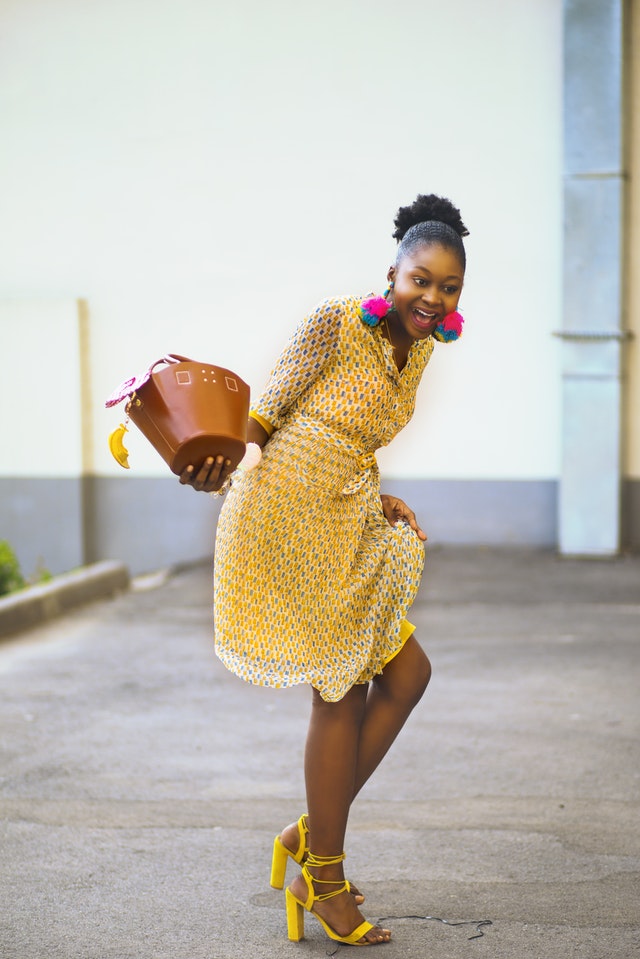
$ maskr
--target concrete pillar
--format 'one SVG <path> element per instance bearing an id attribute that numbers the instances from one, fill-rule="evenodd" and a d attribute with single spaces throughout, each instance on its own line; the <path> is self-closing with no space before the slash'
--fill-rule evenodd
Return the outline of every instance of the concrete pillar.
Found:
<path id="1" fill-rule="evenodd" d="M 625 337 L 622 325 L 624 184 L 623 127 L 623 24 L 624 0 L 564 0 L 564 281 L 563 338 L 563 445 L 559 502 L 559 546 L 561 553 L 579 555 L 613 555 L 619 550 L 621 470 L 621 353 Z"/>

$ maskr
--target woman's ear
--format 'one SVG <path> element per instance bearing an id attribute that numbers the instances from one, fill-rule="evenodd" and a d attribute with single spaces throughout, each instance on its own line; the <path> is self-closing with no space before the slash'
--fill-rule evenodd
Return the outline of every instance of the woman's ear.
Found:
<path id="1" fill-rule="evenodd" d="M 390 283 L 394 282 L 396 273 L 396 268 L 395 266 L 391 266 L 388 271 L 387 275 L 387 279 L 389 283 Z"/>

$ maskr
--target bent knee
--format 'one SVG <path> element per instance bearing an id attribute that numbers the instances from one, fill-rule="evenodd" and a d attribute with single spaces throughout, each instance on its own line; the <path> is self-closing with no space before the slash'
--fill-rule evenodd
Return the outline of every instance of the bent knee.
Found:
<path id="1" fill-rule="evenodd" d="M 423 683 L 423 694 L 426 689 L 428 685 L 432 675 L 432 670 L 431 661 L 425 653 L 424 655 L 424 661 L 423 668 L 421 676 Z"/>
<path id="2" fill-rule="evenodd" d="M 430 660 L 416 639 L 412 636 L 408 641 L 407 671 L 405 669 L 405 678 L 407 698 L 412 701 L 412 707 L 418 703 L 424 694 L 430 681 L 432 671 Z"/>
<path id="3" fill-rule="evenodd" d="M 395 700 L 412 709 L 420 700 L 425 692 L 431 677 L 431 662 L 415 638 L 411 636 L 396 658 L 391 661 L 378 680 L 379 687 L 386 696 Z"/>
<path id="4" fill-rule="evenodd" d="M 422 651 L 422 656 L 419 662 L 416 666 L 414 678 L 416 693 L 416 703 L 420 700 L 424 694 L 431 678 L 432 672 L 431 662 L 426 654 Z"/>

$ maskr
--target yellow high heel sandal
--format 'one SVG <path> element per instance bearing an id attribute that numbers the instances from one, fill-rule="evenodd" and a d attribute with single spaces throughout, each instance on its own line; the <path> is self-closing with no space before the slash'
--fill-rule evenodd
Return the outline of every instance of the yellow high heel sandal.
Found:
<path id="1" fill-rule="evenodd" d="M 275 837 L 273 847 L 270 884 L 273 888 L 282 889 L 285 883 L 287 862 L 290 857 L 297 864 L 302 865 L 309 850 L 309 830 L 307 814 L 303 814 L 297 822 L 298 832 L 298 850 L 294 853 L 285 846 L 280 835 Z M 348 891 L 354 895 L 357 905 L 362 905 L 366 897 L 346 879 Z"/>
<path id="2" fill-rule="evenodd" d="M 303 814 L 298 821 L 299 844 L 295 854 L 283 844 L 281 836 L 276 836 L 274 840 L 270 884 L 274 888 L 281 889 L 284 887 L 288 857 L 300 865 L 308 851 L 308 837 L 309 831 L 307 815 Z"/>
<path id="3" fill-rule="evenodd" d="M 346 936 L 340 936 L 313 908 L 314 903 L 328 900 L 350 889 L 347 881 L 323 880 L 314 878 L 307 867 L 320 867 L 338 864 L 345 859 L 345 854 L 335 857 L 318 857 L 309 852 L 305 863 L 302 868 L 302 876 L 306 882 L 308 895 L 304 902 L 296 897 L 289 887 L 285 890 L 288 939 L 297 943 L 304 938 L 304 910 L 310 912 L 321 924 L 329 938 L 340 943 L 360 946 L 381 944 L 388 940 L 380 940 L 379 942 L 361 941 L 368 931 L 374 928 L 373 924 L 365 920 Z M 337 889 L 325 893 L 315 894 L 314 883 L 319 884 L 338 885 Z"/>

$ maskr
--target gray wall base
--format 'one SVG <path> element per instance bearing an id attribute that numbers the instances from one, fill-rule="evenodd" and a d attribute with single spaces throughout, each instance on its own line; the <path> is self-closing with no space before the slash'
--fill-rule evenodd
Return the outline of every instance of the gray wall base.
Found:
<path id="1" fill-rule="evenodd" d="M 557 483 L 553 481 L 382 480 L 382 491 L 399 496 L 414 510 L 432 544 L 519 545 L 555 548 L 557 532 Z"/>
<path id="2" fill-rule="evenodd" d="M 0 478 L 0 539 L 7 539 L 17 555 L 24 575 L 29 578 L 40 565 L 55 575 L 80 566 L 105 559 L 118 560 L 125 563 L 134 575 L 212 555 L 216 520 L 220 506 L 219 500 L 180 486 L 177 478 L 138 478 L 128 475 L 121 477 L 88 477 L 83 480 L 71 479 Z"/>
<path id="3" fill-rule="evenodd" d="M 79 478 L 38 478 L 2 477 L 0 481 L 0 540 L 8 540 L 18 558 L 24 577 L 31 577 L 41 566 L 54 574 L 63 573 L 83 564 L 82 483 Z"/>
<path id="4" fill-rule="evenodd" d="M 182 563 L 187 563 L 213 555 L 215 528 L 221 500 L 180 485 L 177 477 L 143 478 L 123 477 L 90 477 L 85 480 L 86 552 L 89 562 L 104 558 L 118 559 L 125 562 L 134 575 Z"/>

